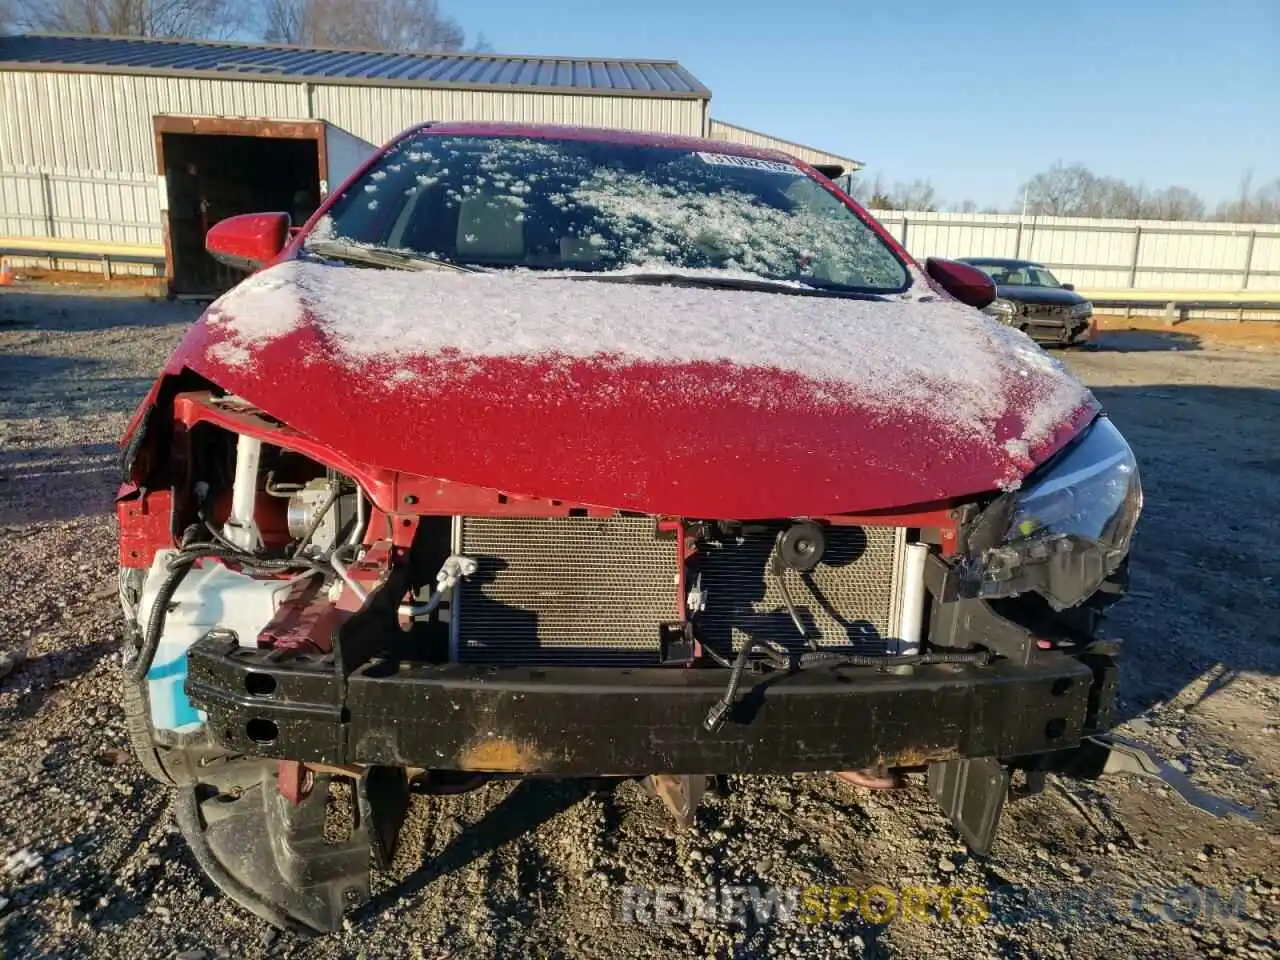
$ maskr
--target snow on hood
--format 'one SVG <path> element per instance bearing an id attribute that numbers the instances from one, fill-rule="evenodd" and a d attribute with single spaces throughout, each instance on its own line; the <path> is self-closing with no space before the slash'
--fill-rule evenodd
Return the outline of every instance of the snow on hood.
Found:
<path id="1" fill-rule="evenodd" d="M 1029 411 L 1019 435 L 1004 439 L 1009 449 L 1032 449 L 1091 399 L 1088 391 L 1025 335 L 986 318 L 980 311 L 932 294 L 922 281 L 902 298 L 873 301 L 706 288 L 581 281 L 527 271 L 486 274 L 356 269 L 297 260 L 279 264 L 244 281 L 209 308 L 209 327 L 220 339 L 211 354 L 230 367 L 254 363 L 255 349 L 313 322 L 340 362 L 352 368 L 375 367 L 394 382 L 408 382 L 413 374 L 398 362 L 407 357 L 549 359 L 595 359 L 614 368 L 636 363 L 708 363 L 795 373 L 812 383 L 818 396 L 838 405 L 855 399 L 862 408 L 927 420 L 941 413 L 947 432 L 992 437 L 995 425 L 1008 411 L 1011 386 L 1025 380 L 1033 395 L 1018 390 L 1016 401 Z M 446 368 L 465 376 L 466 364 Z"/>
<path id="2" fill-rule="evenodd" d="M 285 262 L 250 278 L 215 303 L 180 348 L 170 370 L 186 365 L 351 459 L 390 469 L 524 494 L 672 515 L 751 518 L 857 512 L 971 496 L 1017 485 L 1034 465 L 1076 433 L 1098 407 L 1087 390 L 1027 337 L 939 294 L 917 272 L 907 293 L 875 301 L 687 286 L 600 282 L 529 271 L 476 274 L 366 269 L 301 260 Z"/>

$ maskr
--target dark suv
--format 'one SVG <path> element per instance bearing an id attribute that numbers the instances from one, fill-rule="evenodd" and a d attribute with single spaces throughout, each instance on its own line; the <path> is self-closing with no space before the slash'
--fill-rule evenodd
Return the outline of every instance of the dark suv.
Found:
<path id="1" fill-rule="evenodd" d="M 1040 343 L 1068 346 L 1084 344 L 1091 340 L 1095 332 L 1092 316 L 1092 303 L 1074 291 L 1073 285 L 1061 283 L 1044 265 L 1029 261 L 1001 258 L 966 258 L 961 261 L 976 267 L 989 275 L 997 286 L 997 299 L 984 309 L 987 314 L 1003 323 L 1021 330 Z"/>

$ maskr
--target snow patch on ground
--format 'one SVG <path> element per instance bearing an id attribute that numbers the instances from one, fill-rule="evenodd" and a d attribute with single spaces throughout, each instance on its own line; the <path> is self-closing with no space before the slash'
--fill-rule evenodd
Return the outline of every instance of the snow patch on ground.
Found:
<path id="1" fill-rule="evenodd" d="M 516 271 L 482 274 L 380 271 L 291 260 L 250 278 L 210 308 L 210 327 L 224 338 L 214 349 L 215 358 L 233 367 L 251 363 L 255 347 L 295 331 L 309 318 L 338 362 L 357 370 L 377 367 L 392 384 L 410 384 L 405 361 L 433 358 L 449 361 L 438 369 L 466 377 L 470 358 L 506 358 L 541 363 L 587 359 L 620 368 L 637 363 L 719 364 L 794 372 L 811 382 L 816 396 L 834 404 L 855 402 L 874 411 L 936 421 L 965 434 L 991 438 L 1012 393 L 1033 414 L 1014 442 L 1017 451 L 1037 445 L 1090 399 L 1087 390 L 1027 338 L 952 300 L 860 300 L 687 287 L 602 283 Z"/>

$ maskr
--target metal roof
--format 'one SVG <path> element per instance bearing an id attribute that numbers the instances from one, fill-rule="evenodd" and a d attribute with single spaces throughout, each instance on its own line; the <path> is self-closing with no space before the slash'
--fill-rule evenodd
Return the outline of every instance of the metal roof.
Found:
<path id="1" fill-rule="evenodd" d="M 266 80 L 429 87 L 516 92 L 532 91 L 709 100 L 710 91 L 675 61 L 508 56 L 483 53 L 418 54 L 196 41 L 60 35 L 0 36 L 0 69 L 233 77 Z"/>

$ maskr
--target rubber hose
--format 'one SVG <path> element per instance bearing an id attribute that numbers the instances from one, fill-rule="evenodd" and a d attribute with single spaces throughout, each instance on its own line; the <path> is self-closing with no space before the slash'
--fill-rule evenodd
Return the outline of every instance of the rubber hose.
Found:
<path id="1" fill-rule="evenodd" d="M 723 695 L 704 720 L 704 728 L 715 732 L 722 726 L 726 715 L 736 699 L 738 690 L 749 661 L 750 654 L 757 648 L 765 649 L 774 665 L 780 669 L 790 669 L 790 662 L 784 662 L 772 649 L 766 639 L 754 638 L 747 641 L 740 649 L 732 667 L 729 680 Z"/>
<path id="2" fill-rule="evenodd" d="M 212 544 L 202 544 L 189 547 L 176 555 L 171 562 L 171 572 L 161 586 L 152 607 L 145 636 L 137 657 L 129 669 L 128 678 L 133 682 L 141 682 L 149 671 L 158 647 L 172 597 L 196 560 L 209 557 L 239 562 L 247 566 L 270 570 L 281 570 L 302 565 L 329 573 L 328 568 L 308 560 L 297 561 L 288 559 L 264 560 L 251 555 L 218 548 Z"/>
<path id="3" fill-rule="evenodd" d="M 136 683 L 144 680 L 156 653 L 167 615 L 168 607 L 176 590 L 198 557 L 184 553 L 178 555 L 178 561 L 173 567 L 169 575 L 161 585 L 149 615 L 147 630 L 135 661 L 130 665 L 128 679 Z"/>

